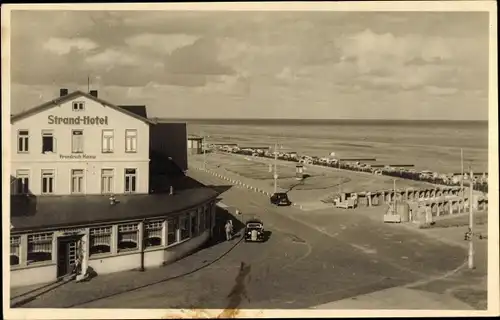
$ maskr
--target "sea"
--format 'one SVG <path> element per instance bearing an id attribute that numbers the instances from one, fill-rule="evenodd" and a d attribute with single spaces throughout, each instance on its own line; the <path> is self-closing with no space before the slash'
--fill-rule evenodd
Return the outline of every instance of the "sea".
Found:
<path id="1" fill-rule="evenodd" d="M 407 120 L 378 120 L 282 119 L 175 119 L 186 121 L 189 134 L 205 136 L 209 143 L 235 143 L 242 147 L 272 147 L 277 144 L 280 150 L 292 151 L 313 156 L 326 157 L 333 153 L 340 159 L 354 159 L 359 158 L 376 159 L 366 163 L 380 165 L 401 165 L 412 166 L 417 170 L 429 170 L 442 173 L 459 173 L 462 167 L 461 150 L 463 154 L 463 166 L 466 171 L 470 169 L 477 173 L 488 172 L 488 121 Z M 160 119 L 168 122 L 170 119 Z"/>

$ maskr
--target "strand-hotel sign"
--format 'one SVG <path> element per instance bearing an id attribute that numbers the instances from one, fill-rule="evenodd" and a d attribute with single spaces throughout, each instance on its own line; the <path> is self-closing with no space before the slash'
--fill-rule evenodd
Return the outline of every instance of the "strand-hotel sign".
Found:
<path id="1" fill-rule="evenodd" d="M 66 125 L 108 125 L 108 116 L 101 117 L 99 116 L 91 117 L 93 116 L 86 116 L 68 117 L 64 117 L 49 115 L 48 118 L 48 124 L 52 124 L 59 125 L 61 124 Z"/>

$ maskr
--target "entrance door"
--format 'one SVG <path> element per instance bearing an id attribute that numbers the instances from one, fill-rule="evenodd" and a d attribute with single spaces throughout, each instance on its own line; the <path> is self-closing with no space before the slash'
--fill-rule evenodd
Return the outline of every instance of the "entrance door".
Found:
<path id="1" fill-rule="evenodd" d="M 78 238 L 74 237 L 63 237 L 58 239 L 58 247 L 57 276 L 60 277 L 71 273 L 75 264 L 77 255 L 77 244 Z"/>

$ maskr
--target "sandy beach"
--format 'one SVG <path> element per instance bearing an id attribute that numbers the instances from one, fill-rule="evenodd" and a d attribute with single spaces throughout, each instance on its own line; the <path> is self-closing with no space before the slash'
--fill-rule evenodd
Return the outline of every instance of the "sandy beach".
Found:
<path id="1" fill-rule="evenodd" d="M 277 142 L 283 146 L 283 151 L 294 151 L 315 156 L 327 156 L 331 151 L 341 158 L 376 158 L 375 162 L 366 162 L 370 164 L 396 165 L 401 164 L 413 164 L 416 170 L 430 170 L 444 173 L 461 172 L 460 147 L 464 149 L 464 166 L 466 170 L 470 165 L 475 172 L 488 172 L 488 123 L 448 122 L 396 123 L 384 124 L 359 122 L 344 124 L 335 123 L 331 124 L 297 123 L 287 123 L 287 119 L 280 122 L 267 123 L 258 121 L 232 124 L 227 121 L 220 123 L 213 121 L 209 123 L 197 122 L 188 122 L 188 134 L 209 136 L 209 143 L 236 143 L 241 146 L 272 146 Z"/>

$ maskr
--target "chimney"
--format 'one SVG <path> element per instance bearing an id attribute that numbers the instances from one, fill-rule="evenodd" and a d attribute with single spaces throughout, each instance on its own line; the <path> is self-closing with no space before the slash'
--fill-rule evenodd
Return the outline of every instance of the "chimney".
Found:
<path id="1" fill-rule="evenodd" d="M 68 95 L 68 89 L 64 88 L 61 88 L 60 91 L 60 97 L 64 97 L 64 96 Z"/>
<path id="2" fill-rule="evenodd" d="M 94 97 L 98 98 L 98 90 L 90 90 L 90 95 L 94 96 Z"/>

